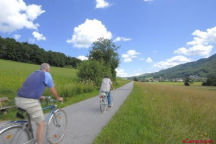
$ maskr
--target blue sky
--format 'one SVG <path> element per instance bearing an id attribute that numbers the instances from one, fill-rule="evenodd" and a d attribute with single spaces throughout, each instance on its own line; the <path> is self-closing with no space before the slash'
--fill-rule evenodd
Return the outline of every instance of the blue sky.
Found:
<path id="1" fill-rule="evenodd" d="M 151 72 L 155 72 L 185 63 L 208 57 L 216 53 L 216 0 L 0 0 L 0 35 L 4 38 L 8 37 L 13 38 L 20 42 L 27 42 L 35 44 L 44 49 L 63 53 L 68 56 L 75 57 L 84 60 L 89 53 L 89 49 L 92 43 L 100 37 L 108 38 L 112 40 L 117 46 L 121 46 L 118 51 L 120 58 L 120 65 L 116 70 L 118 76 L 122 77 L 133 76 Z"/>

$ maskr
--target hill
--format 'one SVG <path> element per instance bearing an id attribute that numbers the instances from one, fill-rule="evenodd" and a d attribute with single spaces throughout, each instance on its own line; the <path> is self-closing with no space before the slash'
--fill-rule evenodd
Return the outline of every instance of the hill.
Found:
<path id="1" fill-rule="evenodd" d="M 192 76 L 201 77 L 205 77 L 205 78 L 212 75 L 216 75 L 216 54 L 215 54 L 210 57 L 201 59 L 194 62 L 191 62 L 184 64 L 179 65 L 174 67 L 159 71 L 159 72 L 144 74 L 136 77 L 139 81 L 140 80 L 151 77 L 151 78 L 170 79 L 182 78 L 186 76 Z M 133 79 L 134 77 L 128 77 L 128 79 Z"/>

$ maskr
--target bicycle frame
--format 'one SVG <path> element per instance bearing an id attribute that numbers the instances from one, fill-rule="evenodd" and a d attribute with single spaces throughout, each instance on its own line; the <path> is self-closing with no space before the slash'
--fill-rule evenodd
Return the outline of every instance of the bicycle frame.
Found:
<path id="1" fill-rule="evenodd" d="M 26 143 L 26 144 L 30 142 L 35 142 L 36 139 L 34 137 L 33 128 L 32 126 L 30 117 L 28 113 L 24 110 L 20 108 L 19 109 L 19 113 L 17 113 L 17 117 L 24 119 L 23 113 L 26 113 L 28 118 L 26 120 L 10 121 L 1 125 L 0 126 L 0 134 L 3 133 L 9 129 L 14 127 L 21 130 L 19 130 L 17 131 L 15 135 L 16 135 L 18 134 L 18 137 L 20 137 L 22 132 L 25 131 L 26 131 L 28 135 L 28 139 L 29 139 Z M 61 123 L 59 123 L 59 119 L 57 119 L 62 117 L 56 117 L 55 113 L 58 113 L 59 111 L 63 112 L 62 111 L 63 110 L 57 109 L 57 105 L 55 103 L 57 100 L 52 99 L 48 98 L 49 102 L 53 102 L 50 105 L 42 108 L 43 111 L 49 109 L 50 109 L 45 119 L 46 128 L 50 129 L 49 128 L 49 126 L 52 119 L 56 127 L 60 127 L 61 125 Z M 53 142 L 52 140 L 50 141 L 50 135 L 48 131 L 47 139 L 49 137 L 48 141 L 51 142 L 51 143 L 55 143 L 55 139 Z M 62 135 L 60 135 L 59 140 L 60 142 L 64 135 L 64 134 Z M 63 111 L 64 116 L 66 117 L 65 112 Z M 12 135 L 8 135 L 9 138 L 13 136 Z M 11 139 L 13 142 L 14 137 L 17 137 L 15 136 Z M 57 134 L 53 135 L 57 137 Z M 65 124 L 67 124 L 67 119 L 66 122 Z M 65 134 L 65 130 L 64 128 L 64 132 Z"/>
<path id="2" fill-rule="evenodd" d="M 14 121 L 10 121 L 2 125 L 1 124 L 0 130 L 0 134 L 3 130 L 4 131 L 9 128 L 16 126 L 24 125 L 23 126 L 23 128 L 27 128 L 31 135 L 32 140 L 34 137 L 32 127 L 31 121 L 29 115 L 27 120 L 20 120 Z M 46 124 L 48 123 L 50 118 L 54 112 L 56 107 L 58 106 L 55 105 L 52 105 L 42 108 L 42 110 L 51 109 L 51 110 L 45 120 Z M 27 125 L 28 124 L 30 125 Z"/>
<path id="3" fill-rule="evenodd" d="M 48 123 L 51 116 L 54 112 L 56 107 L 58 106 L 55 105 L 52 105 L 42 108 L 43 110 L 50 109 L 51 109 L 51 110 L 45 120 L 46 124 Z"/>

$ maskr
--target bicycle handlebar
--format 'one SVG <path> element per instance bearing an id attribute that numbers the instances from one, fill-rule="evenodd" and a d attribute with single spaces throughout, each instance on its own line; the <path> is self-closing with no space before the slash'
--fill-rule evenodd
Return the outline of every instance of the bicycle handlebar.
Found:
<path id="1" fill-rule="evenodd" d="M 53 99 L 53 98 L 51 98 L 51 96 L 44 96 L 46 101 L 48 101 L 48 102 L 55 102 L 59 100 Z M 61 101 L 61 103 L 63 104 L 63 101 Z M 60 101 L 59 101 L 60 102 Z"/>

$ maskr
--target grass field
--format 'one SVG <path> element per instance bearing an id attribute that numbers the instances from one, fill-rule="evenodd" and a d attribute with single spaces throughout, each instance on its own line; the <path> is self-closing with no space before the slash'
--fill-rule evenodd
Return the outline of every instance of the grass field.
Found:
<path id="1" fill-rule="evenodd" d="M 93 85 L 95 84 L 91 81 L 79 82 L 79 80 L 76 74 L 78 70 L 74 69 L 62 68 L 55 67 L 51 67 L 50 73 L 52 74 L 53 80 L 55 84 L 55 86 L 59 94 L 59 95 L 64 97 L 64 103 L 63 105 L 59 105 L 59 107 L 63 107 L 92 97 L 98 95 L 98 88 Z M 39 69 L 39 65 L 23 63 L 5 60 L 0 59 L 0 98 L 3 97 L 7 97 L 11 100 L 13 100 L 16 95 L 17 91 L 22 85 L 25 79 L 34 71 Z M 15 116 L 15 112 L 11 109 L 7 115 L 1 115 L 0 113 L 0 120 L 4 120 L 13 118 Z M 129 82 L 120 78 L 117 78 L 117 80 L 114 84 L 115 88 L 117 88 Z M 48 89 L 46 89 L 43 95 L 50 95 L 50 93 Z M 4 107 L 6 104 L 8 103 L 4 103 Z"/>
<path id="2" fill-rule="evenodd" d="M 216 117 L 216 89 L 199 88 L 199 86 L 186 86 L 170 85 L 151 83 L 145 83 L 135 82 L 133 90 L 119 110 L 101 132 L 94 142 L 94 144 L 114 144 L 118 143 L 131 144 L 131 143 L 138 144 L 180 144 L 184 140 L 211 140 L 216 141 L 216 127 L 215 123 Z"/>
<path id="3" fill-rule="evenodd" d="M 152 82 L 155 83 L 160 84 L 171 85 L 175 85 L 184 86 L 184 82 Z M 202 82 L 193 82 L 195 83 L 189 85 L 193 86 L 201 86 L 202 84 Z"/>

